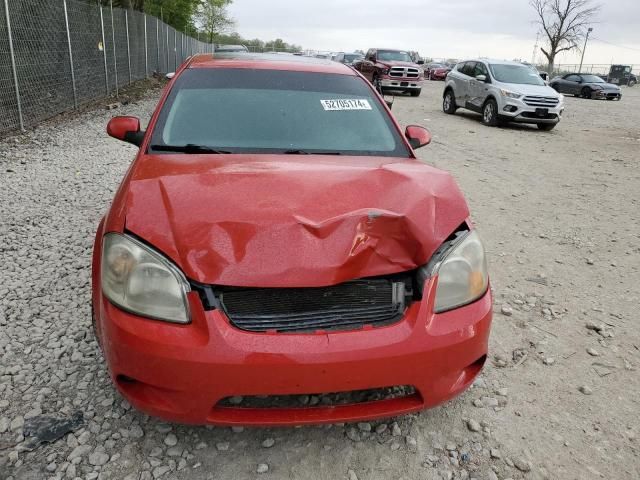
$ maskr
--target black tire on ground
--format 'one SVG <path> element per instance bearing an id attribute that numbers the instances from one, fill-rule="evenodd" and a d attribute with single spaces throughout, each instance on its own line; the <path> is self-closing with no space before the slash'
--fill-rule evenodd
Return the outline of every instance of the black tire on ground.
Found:
<path id="1" fill-rule="evenodd" d="M 498 113 L 498 106 L 496 100 L 491 98 L 484 103 L 482 110 L 482 120 L 483 124 L 493 127 L 498 126 L 500 123 Z"/>
<path id="2" fill-rule="evenodd" d="M 377 75 L 375 75 L 372 80 L 372 83 L 376 91 L 382 95 L 383 93 L 381 82 Z"/>
<path id="3" fill-rule="evenodd" d="M 629 80 L 628 85 L 629 87 L 633 87 L 636 83 L 636 81 L 634 80 Z"/>
<path id="4" fill-rule="evenodd" d="M 449 89 L 445 91 L 443 99 L 443 111 L 448 114 L 455 114 L 457 107 L 455 100 L 455 96 L 453 90 Z"/>
<path id="5" fill-rule="evenodd" d="M 591 99 L 592 97 L 592 92 L 591 88 L 587 87 L 584 87 L 581 91 L 581 97 L 584 98 Z"/>
<path id="6" fill-rule="evenodd" d="M 421 93 L 421 90 L 411 90 L 410 93 L 412 97 L 419 97 Z"/>
<path id="7" fill-rule="evenodd" d="M 552 124 L 546 123 L 538 123 L 537 125 L 538 129 L 539 129 L 543 131 L 550 131 L 554 129 L 557 124 L 555 123 L 550 123 Z"/>

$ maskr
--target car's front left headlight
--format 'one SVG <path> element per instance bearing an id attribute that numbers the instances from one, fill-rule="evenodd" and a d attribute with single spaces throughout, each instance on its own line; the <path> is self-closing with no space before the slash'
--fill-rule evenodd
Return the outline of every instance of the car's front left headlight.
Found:
<path id="1" fill-rule="evenodd" d="M 508 91 L 510 90 L 501 89 L 500 91 L 503 96 L 510 98 L 518 99 L 519 98 L 523 95 L 515 92 Z"/>
<path id="2" fill-rule="evenodd" d="M 480 298 L 486 293 L 488 286 L 488 272 L 485 252 L 483 244 L 476 230 L 459 234 L 457 238 L 444 244 L 434 255 L 431 261 L 418 271 L 418 280 L 423 286 L 428 278 L 438 275 L 438 279 L 434 309 L 437 314 L 466 305 Z"/>
<path id="3" fill-rule="evenodd" d="M 150 318 L 184 324 L 191 322 L 186 293 L 190 291 L 189 284 L 181 271 L 162 255 L 132 237 L 115 233 L 109 233 L 104 236 L 103 243 L 101 271 L 102 292 L 111 302 L 124 310 Z"/>

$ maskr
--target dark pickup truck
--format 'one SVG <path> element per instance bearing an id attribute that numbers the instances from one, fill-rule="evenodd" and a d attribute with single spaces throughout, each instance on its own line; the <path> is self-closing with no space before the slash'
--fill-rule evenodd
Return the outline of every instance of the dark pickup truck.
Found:
<path id="1" fill-rule="evenodd" d="M 370 81 L 380 93 L 389 90 L 402 91 L 416 97 L 420 95 L 424 78 L 423 68 L 418 64 L 413 62 L 410 52 L 401 50 L 372 48 L 374 49 L 369 49 L 364 59 L 354 64 L 354 68 Z"/>

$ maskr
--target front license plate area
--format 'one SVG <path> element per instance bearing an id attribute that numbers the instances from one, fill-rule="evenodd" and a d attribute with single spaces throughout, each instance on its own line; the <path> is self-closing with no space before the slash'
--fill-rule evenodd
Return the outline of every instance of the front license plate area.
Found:
<path id="1" fill-rule="evenodd" d="M 538 117 L 546 117 L 548 114 L 548 109 L 544 108 L 536 108 L 536 110 L 535 112 Z"/>
<path id="2" fill-rule="evenodd" d="M 407 82 L 401 82 L 401 86 L 404 87 L 408 86 L 410 84 Z"/>

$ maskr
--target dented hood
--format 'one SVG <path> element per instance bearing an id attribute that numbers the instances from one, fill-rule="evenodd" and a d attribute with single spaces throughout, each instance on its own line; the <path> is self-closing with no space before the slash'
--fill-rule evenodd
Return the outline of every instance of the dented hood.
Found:
<path id="1" fill-rule="evenodd" d="M 308 155 L 298 157 L 229 155 L 219 156 L 184 156 L 158 155 L 143 158 L 129 180 L 126 207 L 126 229 L 140 237 L 172 259 L 190 279 L 209 284 L 270 287 L 331 285 L 351 279 L 406 271 L 425 264 L 437 248 L 469 216 L 466 204 L 451 175 L 415 160 L 361 157 L 327 157 Z"/>

